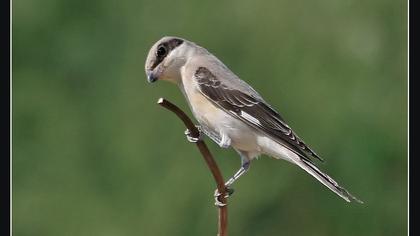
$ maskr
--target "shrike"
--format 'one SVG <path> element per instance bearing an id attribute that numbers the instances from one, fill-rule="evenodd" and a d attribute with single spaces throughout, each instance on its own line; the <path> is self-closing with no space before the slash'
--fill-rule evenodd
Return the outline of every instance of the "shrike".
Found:
<path id="1" fill-rule="evenodd" d="M 289 126 L 275 109 L 268 104 L 251 86 L 239 78 L 218 59 L 204 48 L 194 43 L 178 37 L 163 37 L 152 46 L 148 54 L 145 66 L 147 78 L 150 83 L 160 80 L 165 80 L 175 83 L 183 93 L 197 121 L 202 132 L 223 148 L 231 147 L 237 151 L 242 161 L 241 168 L 225 183 L 228 189 L 233 183 L 249 169 L 251 161 L 260 155 L 265 154 L 276 159 L 283 159 L 299 166 L 335 193 L 348 202 L 353 201 L 363 203 L 351 194 L 330 177 L 315 166 L 312 159 L 322 160 L 310 147 L 303 142 Z M 187 137 L 191 142 L 198 141 L 193 139 L 186 130 Z M 216 205 L 221 203 L 216 200 Z"/>

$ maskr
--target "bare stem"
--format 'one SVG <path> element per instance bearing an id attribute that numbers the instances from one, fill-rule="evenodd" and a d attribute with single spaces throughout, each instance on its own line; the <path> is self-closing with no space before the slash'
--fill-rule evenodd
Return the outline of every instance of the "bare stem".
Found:
<path id="1" fill-rule="evenodd" d="M 226 189 L 224 184 L 224 180 L 218 166 L 209 150 L 207 146 L 203 140 L 198 140 L 196 144 L 213 176 L 215 181 L 217 185 L 218 192 L 222 195 L 220 195 L 219 199 L 222 203 L 227 204 L 227 200 L 225 197 L 226 193 Z M 199 131 L 189 117 L 178 107 L 172 103 L 168 101 L 163 98 L 158 99 L 158 104 L 173 112 L 183 121 L 184 125 L 188 128 L 191 133 L 191 137 L 198 138 L 200 134 Z M 218 236 L 227 236 L 227 205 L 223 206 L 219 206 L 218 229 Z"/>

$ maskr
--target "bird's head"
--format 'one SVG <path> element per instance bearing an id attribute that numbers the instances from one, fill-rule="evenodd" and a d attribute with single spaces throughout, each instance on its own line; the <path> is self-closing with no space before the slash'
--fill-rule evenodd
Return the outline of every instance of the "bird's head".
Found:
<path id="1" fill-rule="evenodd" d="M 162 38 L 153 45 L 149 51 L 145 64 L 145 70 L 147 77 L 148 82 L 152 83 L 158 80 L 165 80 L 170 81 L 176 83 L 181 80 L 180 72 L 180 68 L 185 64 L 187 56 L 188 47 L 187 44 L 190 43 L 181 38 L 167 36 Z"/>

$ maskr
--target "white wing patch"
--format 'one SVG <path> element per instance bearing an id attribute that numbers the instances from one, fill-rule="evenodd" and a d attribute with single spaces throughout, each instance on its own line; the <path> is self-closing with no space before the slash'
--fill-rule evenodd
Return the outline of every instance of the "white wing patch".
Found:
<path id="1" fill-rule="evenodd" d="M 241 110 L 241 114 L 240 115 L 247 120 L 248 120 L 253 123 L 256 124 L 257 124 L 261 125 L 260 121 L 254 117 L 247 113 Z"/>

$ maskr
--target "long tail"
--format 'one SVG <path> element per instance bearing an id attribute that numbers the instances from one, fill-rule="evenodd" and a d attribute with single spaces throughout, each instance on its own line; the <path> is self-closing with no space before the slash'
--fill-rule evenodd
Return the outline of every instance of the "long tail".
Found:
<path id="1" fill-rule="evenodd" d="M 351 194 L 344 188 L 339 185 L 336 181 L 326 174 L 321 171 L 313 164 L 309 162 L 304 159 L 299 158 L 299 160 L 294 160 L 294 163 L 301 167 L 303 169 L 314 177 L 319 181 L 326 186 L 335 193 L 348 202 L 355 201 L 359 203 L 363 203 L 364 202 L 360 200 Z"/>
<path id="2" fill-rule="evenodd" d="M 363 202 L 348 192 L 345 188 L 341 187 L 338 183 L 329 176 L 318 169 L 315 165 L 283 146 L 269 139 L 264 139 L 264 142 L 260 143 L 263 145 L 265 153 L 277 159 L 283 159 L 297 165 L 303 169 L 308 173 L 314 177 L 324 185 L 339 196 L 348 202 L 355 201 L 359 203 L 363 203 Z"/>

